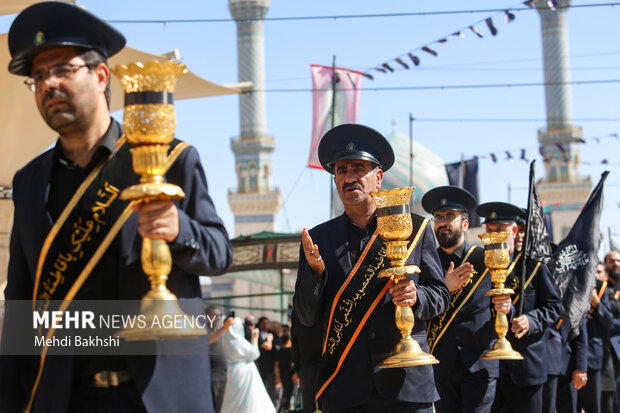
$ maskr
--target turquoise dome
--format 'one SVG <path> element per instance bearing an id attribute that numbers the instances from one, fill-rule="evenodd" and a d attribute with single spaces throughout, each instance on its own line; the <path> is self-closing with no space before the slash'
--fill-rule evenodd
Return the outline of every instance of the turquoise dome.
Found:
<path id="1" fill-rule="evenodd" d="M 412 195 L 412 201 L 411 206 L 414 212 L 421 214 L 427 215 L 421 205 L 421 198 L 427 191 L 438 186 L 449 185 L 447 173 L 445 169 L 445 163 L 441 158 L 418 141 L 414 139 L 413 144 L 413 185 L 416 189 Z M 396 122 L 393 122 L 392 132 L 385 136 L 392 146 L 395 153 L 395 162 L 393 167 L 384 174 L 382 189 L 388 189 L 405 187 L 410 185 L 410 137 L 396 130 Z"/>

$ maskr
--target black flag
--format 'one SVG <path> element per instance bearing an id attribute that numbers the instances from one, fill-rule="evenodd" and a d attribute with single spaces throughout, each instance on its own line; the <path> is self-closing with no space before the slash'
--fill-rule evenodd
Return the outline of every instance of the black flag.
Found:
<path id="1" fill-rule="evenodd" d="M 479 196 L 478 185 L 478 158 L 475 157 L 469 160 L 457 162 L 445 165 L 446 171 L 448 176 L 449 184 L 455 186 L 462 188 L 470 192 L 477 200 Z M 480 225 L 480 218 L 473 210 L 469 212 L 469 222 L 471 227 L 476 227 Z"/>
<path id="2" fill-rule="evenodd" d="M 599 249 L 601 240 L 600 219 L 603 202 L 603 184 L 610 171 L 605 171 L 582 210 L 568 235 L 559 245 L 554 254 L 555 268 L 553 278 L 562 298 L 565 311 L 564 315 L 569 317 L 571 328 L 571 336 L 579 335 L 579 324 L 590 308 L 590 299 L 596 282 L 595 277 Z"/>
<path id="3" fill-rule="evenodd" d="M 551 271 L 553 271 L 553 256 L 547 228 L 545 215 L 534 182 L 534 171 L 535 161 L 532 161 L 530 167 L 530 193 L 528 197 L 526 236 L 524 242 L 524 249 L 526 257 L 532 260 L 541 262 L 549 266 Z"/>
<path id="4" fill-rule="evenodd" d="M 553 272 L 553 259 L 551 247 L 547 229 L 545 215 L 534 183 L 535 177 L 535 159 L 530 164 L 529 186 L 527 212 L 527 218 L 526 229 L 523 247 L 524 255 L 523 266 L 521 271 L 522 275 L 526 273 L 526 263 L 529 261 L 537 261 L 546 264 Z M 523 314 L 523 304 L 524 300 L 520 300 L 518 314 Z M 523 283 L 521 283 L 521 290 L 520 294 L 523 298 Z"/>

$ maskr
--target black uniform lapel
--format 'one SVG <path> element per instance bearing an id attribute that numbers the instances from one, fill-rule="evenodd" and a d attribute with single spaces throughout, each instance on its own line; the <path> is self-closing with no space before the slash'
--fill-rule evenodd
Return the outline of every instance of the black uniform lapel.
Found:
<path id="1" fill-rule="evenodd" d="M 338 261 L 338 263 L 343 272 L 345 279 L 351 271 L 353 266 L 350 260 L 349 251 L 347 220 L 343 213 L 338 219 L 336 228 L 331 239 L 332 245 L 332 249 Z"/>
<path id="2" fill-rule="evenodd" d="M 53 164 L 53 151 L 49 151 L 41 169 L 37 171 L 39 179 L 30 179 L 29 183 L 31 190 L 27 193 L 28 201 L 24 203 L 31 210 L 25 216 L 34 221 L 25 224 L 20 222 L 21 228 L 29 228 L 29 238 L 32 243 L 32 248 L 28 249 L 35 254 L 31 258 L 36 265 L 38 256 L 47 235 L 53 226 L 53 222 L 47 204 L 49 197 Z"/>

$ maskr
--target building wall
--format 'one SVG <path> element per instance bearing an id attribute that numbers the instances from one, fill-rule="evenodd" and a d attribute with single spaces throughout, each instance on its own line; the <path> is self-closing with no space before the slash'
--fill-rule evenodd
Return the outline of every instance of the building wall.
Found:
<path id="1" fill-rule="evenodd" d="M 244 318 L 248 315 L 252 315 L 258 320 L 261 316 L 265 316 L 272 320 L 284 323 L 290 323 L 287 313 L 282 313 L 278 311 L 272 311 L 272 309 L 279 309 L 283 304 L 285 309 L 293 298 L 286 295 L 281 303 L 281 297 L 278 293 L 279 289 L 274 287 L 245 280 L 238 279 L 223 275 L 224 276 L 211 277 L 212 284 L 203 290 L 203 296 L 206 298 L 216 298 L 213 300 L 207 300 L 209 304 L 222 307 L 222 313 L 227 314 L 230 310 L 234 310 L 236 317 Z M 255 294 L 261 296 L 237 298 L 232 299 L 228 298 L 217 299 L 217 297 L 245 296 Z M 275 294 L 273 295 L 260 295 L 262 294 Z M 235 306 L 243 307 L 245 308 L 235 308 Z"/>
<path id="2" fill-rule="evenodd" d="M 8 268 L 10 235 L 13 222 L 13 203 L 11 199 L 0 199 L 0 300 L 4 300 L 4 291 L 6 284 Z"/>

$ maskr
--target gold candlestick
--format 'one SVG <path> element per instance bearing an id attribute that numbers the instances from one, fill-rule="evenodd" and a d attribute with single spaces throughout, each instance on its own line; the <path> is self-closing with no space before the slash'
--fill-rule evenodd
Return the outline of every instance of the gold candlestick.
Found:
<path id="1" fill-rule="evenodd" d="M 155 200 L 177 200 L 185 197 L 183 190 L 178 186 L 164 181 L 169 144 L 174 138 L 176 123 L 173 94 L 177 79 L 188 71 L 185 65 L 169 61 L 162 63 L 154 61 L 145 64 L 133 63 L 127 66 L 118 64 L 112 71 L 119 79 L 125 95 L 125 103 L 123 123 L 125 135 L 132 146 L 131 151 L 134 171 L 140 176 L 140 183 L 127 188 L 121 192 L 120 199 L 147 202 Z M 166 282 L 172 267 L 172 260 L 170 250 L 165 240 L 143 238 L 141 254 L 142 267 L 151 284 L 150 291 L 142 298 L 139 313 L 145 316 L 147 328 L 132 328 L 121 330 L 118 334 L 127 341 L 171 338 L 194 337 L 207 334 L 206 330 L 197 327 L 169 328 L 162 327 L 160 323 L 153 323 L 152 320 L 162 320 L 164 316 L 181 317 L 185 314 L 178 304 L 177 297 L 167 289 Z"/>
<path id="2" fill-rule="evenodd" d="M 393 279 L 395 284 L 402 280 L 406 279 L 406 276 L 421 271 L 416 265 L 405 265 L 407 257 L 407 241 L 413 230 L 412 220 L 409 211 L 409 201 L 414 187 L 400 188 L 395 188 L 388 191 L 384 190 L 371 194 L 377 206 L 377 224 L 379 235 L 384 241 L 386 245 L 386 255 L 390 260 L 391 268 L 384 269 L 379 274 L 379 278 L 388 277 Z M 435 357 L 423 351 L 416 340 L 410 336 L 414 325 L 414 315 L 410 306 L 395 306 L 395 323 L 401 334 L 401 339 L 395 346 L 393 353 L 380 364 L 379 368 L 393 368 L 434 364 L 439 363 Z"/>
<path id="3" fill-rule="evenodd" d="M 510 256 L 507 243 L 510 234 L 506 232 L 495 233 L 495 232 L 480 234 L 479 237 L 483 242 L 485 248 L 484 253 L 484 263 L 491 273 L 491 279 L 495 287 L 488 291 L 485 295 L 490 296 L 514 294 L 514 290 L 503 287 L 507 277 L 506 269 L 510 263 Z M 498 335 L 498 339 L 491 350 L 488 351 L 480 358 L 492 360 L 522 360 L 523 358 L 519 352 L 513 350 L 509 342 L 506 337 L 509 327 L 506 314 L 500 311 L 496 312 L 495 326 L 495 330 Z"/>

